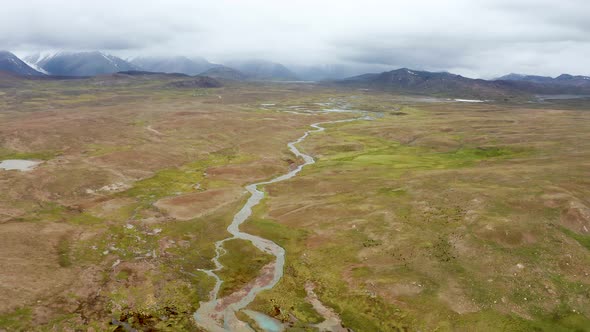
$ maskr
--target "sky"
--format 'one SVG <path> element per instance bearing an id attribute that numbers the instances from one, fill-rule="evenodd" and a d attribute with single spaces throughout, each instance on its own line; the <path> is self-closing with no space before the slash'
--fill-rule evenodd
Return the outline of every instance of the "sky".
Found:
<path id="1" fill-rule="evenodd" d="M 214 62 L 242 59 L 266 59 L 294 66 L 336 64 L 345 64 L 369 70 L 406 67 L 420 70 L 447 71 L 471 77 L 491 78 L 512 72 L 555 76 L 564 73 L 590 75 L 590 1 L 586 0 L 369 0 L 358 1 L 346 0 L 166 0 L 38 0 L 12 1 L 2 0 L 0 18 L 0 48 L 22 55 L 49 50 L 81 51 L 98 50 L 124 57 L 148 55 L 171 55 L 202 56 Z"/>

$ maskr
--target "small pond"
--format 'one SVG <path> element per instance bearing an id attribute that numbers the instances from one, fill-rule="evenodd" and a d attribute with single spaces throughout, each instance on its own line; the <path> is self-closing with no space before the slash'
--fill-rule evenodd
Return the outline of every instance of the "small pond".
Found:
<path id="1" fill-rule="evenodd" d="M 0 161 L 0 169 L 5 170 L 10 170 L 29 171 L 33 169 L 38 165 L 42 162 L 41 161 L 25 160 L 13 159 L 9 159 L 11 160 L 6 160 Z"/>

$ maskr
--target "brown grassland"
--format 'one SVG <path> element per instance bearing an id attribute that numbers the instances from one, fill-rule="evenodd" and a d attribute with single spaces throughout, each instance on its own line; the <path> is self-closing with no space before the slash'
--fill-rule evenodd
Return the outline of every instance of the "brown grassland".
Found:
<path id="1" fill-rule="evenodd" d="M 32 159 L 45 161 L 30 172 L 0 171 L 0 331 L 122 331 L 111 322 L 124 321 L 138 330 L 163 331 L 196 330 L 191 314 L 208 295 L 215 281 L 197 269 L 211 267 L 215 241 L 228 237 L 225 229 L 247 196 L 242 186 L 282 174 L 299 162 L 285 146 L 316 122 L 349 118 L 350 114 L 316 112 L 325 108 L 344 107 L 369 112 L 375 119 L 327 125 L 324 132 L 312 134 L 299 148 L 318 160 L 293 178 L 264 188 L 268 195 L 242 229 L 273 240 L 287 250 L 284 276 L 275 288 L 260 295 L 249 307 L 288 323 L 293 331 L 309 330 L 323 319 L 308 300 L 306 285 L 312 284 L 320 301 L 339 316 L 344 327 L 357 331 L 590 331 L 590 103 L 584 100 L 537 103 L 462 103 L 356 90 L 341 90 L 306 84 L 229 83 L 217 89 L 181 89 L 169 87 L 167 79 L 120 78 L 107 76 L 75 81 L 23 81 L 0 89 L 0 159 Z M 229 241 L 224 262 L 222 294 L 227 294 L 254 279 L 261 267 L 271 260 L 246 241 Z M 315 114 L 304 115 L 284 111 L 305 109 Z"/>

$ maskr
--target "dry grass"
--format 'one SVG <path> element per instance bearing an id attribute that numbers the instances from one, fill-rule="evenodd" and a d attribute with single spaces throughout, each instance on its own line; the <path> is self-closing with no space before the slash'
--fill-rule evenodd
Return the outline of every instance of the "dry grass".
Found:
<path id="1" fill-rule="evenodd" d="M 254 307 L 272 313 L 272 301 L 280 301 L 286 318 L 290 312 L 304 321 L 308 317 L 296 307 L 302 303 L 303 286 L 308 277 L 318 283 L 320 298 L 337 309 L 345 324 L 357 331 L 409 329 L 493 330 L 509 328 L 515 330 L 587 329 L 590 304 L 590 256 L 586 246 L 590 237 L 588 165 L 590 158 L 590 114 L 585 110 L 551 110 L 492 105 L 478 106 L 447 103 L 408 105 L 402 108 L 394 101 L 383 100 L 387 96 L 370 96 L 361 100 L 386 112 L 380 120 L 339 125 L 304 142 L 305 150 L 318 157 L 319 162 L 294 179 L 267 187 L 271 197 L 259 216 L 270 221 L 254 221 L 249 229 L 279 239 L 280 235 L 269 230 L 272 220 L 292 232 L 305 232 L 306 236 L 288 244 L 287 275 L 276 289 L 260 297 Z M 380 312 L 363 312 L 363 306 L 370 307 L 379 298 Z"/>
<path id="2" fill-rule="evenodd" d="M 586 328 L 590 314 L 589 205 L 590 116 L 585 105 L 470 105 L 444 102 L 419 103 L 420 99 L 355 91 L 336 91 L 303 85 L 233 85 L 209 91 L 162 89 L 164 81 L 91 80 L 71 82 L 28 82 L 0 94 L 0 156 L 45 159 L 44 164 L 28 173 L 0 172 L 0 205 L 0 256 L 4 258 L 2 279 L 0 329 L 31 330 L 91 328 L 105 330 L 113 316 L 142 329 L 192 329 L 191 314 L 210 291 L 214 281 L 196 270 L 210 267 L 214 242 L 227 236 L 225 228 L 243 201 L 241 186 L 282 173 L 297 163 L 286 148 L 286 143 L 298 137 L 313 122 L 349 117 L 341 114 L 307 116 L 276 111 L 288 109 L 322 109 L 322 102 L 383 113 L 377 120 L 331 125 L 325 133 L 314 134 L 302 147 L 319 161 L 288 181 L 267 186 L 268 196 L 244 228 L 275 240 L 288 251 L 284 277 L 274 290 L 262 294 L 251 307 L 304 327 L 322 320 L 306 300 L 305 281 L 314 281 L 319 299 L 355 331 L 408 329 L 413 330 L 561 330 Z M 232 281 L 227 293 L 246 282 L 268 260 L 235 241 L 226 260 L 234 265 L 225 272 Z"/>

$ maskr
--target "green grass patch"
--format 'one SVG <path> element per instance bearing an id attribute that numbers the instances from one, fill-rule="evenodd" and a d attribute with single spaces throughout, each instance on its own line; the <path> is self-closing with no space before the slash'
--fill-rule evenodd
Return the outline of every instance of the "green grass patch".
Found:
<path id="1" fill-rule="evenodd" d="M 352 276 L 355 278 L 364 278 L 369 276 L 373 273 L 370 267 L 362 266 L 360 267 L 356 267 L 352 269 Z"/>
<path id="2" fill-rule="evenodd" d="M 220 278 L 224 281 L 220 290 L 220 297 L 226 296 L 239 289 L 256 278 L 259 274 L 262 267 L 273 261 L 274 257 L 261 251 L 253 245 L 250 241 L 237 239 L 224 242 L 224 249 L 228 252 L 219 259 L 224 268 L 219 273 Z"/>
<path id="3" fill-rule="evenodd" d="M 139 286 L 120 288 L 110 293 L 110 298 L 118 309 L 113 310 L 113 315 L 119 320 L 127 323 L 136 330 L 143 331 L 195 331 L 192 315 L 196 309 L 199 301 L 204 299 L 197 294 L 197 287 L 186 280 L 173 280 L 163 279 L 159 276 L 148 276 L 159 285 L 157 290 L 158 302 L 153 304 L 152 296 L 155 289 L 149 289 Z M 125 275 L 118 275 L 117 279 L 124 279 Z"/>
<path id="4" fill-rule="evenodd" d="M 58 258 L 58 262 L 61 267 L 69 267 L 72 265 L 71 254 L 71 244 L 68 236 L 66 235 L 62 237 L 61 237 L 58 243 L 57 248 Z"/>
<path id="5" fill-rule="evenodd" d="M 283 276 L 279 282 L 272 290 L 260 293 L 249 308 L 262 312 L 281 320 L 289 320 L 289 315 L 295 316 L 302 327 L 309 323 L 321 323 L 322 318 L 305 299 L 306 293 L 304 288 L 305 282 L 312 278 L 308 270 L 295 257 L 302 255 L 301 249 L 307 235 L 306 231 L 289 227 L 267 219 L 260 218 L 259 213 L 265 209 L 265 200 L 255 208 L 254 217 L 241 227 L 245 231 L 266 238 L 271 239 L 286 250 L 286 260 Z M 276 316 L 276 308 L 280 308 L 281 314 Z"/>
<path id="6" fill-rule="evenodd" d="M 107 249 L 112 245 L 117 249 L 113 251 L 122 259 L 133 259 L 139 256 L 144 256 L 149 253 L 153 253 L 157 248 L 157 237 L 146 235 L 136 228 L 128 228 L 121 225 L 117 225 L 110 228 L 108 233 L 101 244 L 99 252 L 102 250 Z"/>
<path id="7" fill-rule="evenodd" d="M 379 166 L 395 172 L 414 170 L 445 169 L 472 166 L 484 160 L 496 160 L 496 161 L 528 155 L 531 151 L 520 147 L 498 146 L 463 147 L 453 151 L 438 151 L 430 147 L 405 145 L 378 137 L 349 134 L 341 131 L 327 133 L 325 139 L 329 137 L 331 144 L 325 144 L 317 148 L 322 156 L 315 167 L 335 167 L 340 168 L 345 167 L 360 168 L 370 166 Z"/>
<path id="8" fill-rule="evenodd" d="M 25 152 L 13 151 L 8 149 L 0 148 L 0 160 L 16 159 L 33 160 L 49 160 L 54 158 L 60 154 L 60 152 L 54 151 L 47 151 Z"/>
<path id="9" fill-rule="evenodd" d="M 91 156 L 101 156 L 116 152 L 131 150 L 131 146 L 127 145 L 122 146 L 112 145 L 107 145 L 91 144 L 86 147 L 87 151 L 87 154 Z"/>
<path id="10" fill-rule="evenodd" d="M 359 167 L 367 165 L 384 165 L 394 169 L 441 169 L 471 166 L 480 161 L 491 159 L 501 159 L 515 156 L 517 152 L 505 147 L 483 148 L 464 148 L 451 152 L 437 152 L 426 148 L 407 146 L 392 144 L 389 148 L 371 150 L 360 153 L 340 153 L 326 159 L 339 162 L 346 162 L 358 165 Z"/>
<path id="11" fill-rule="evenodd" d="M 241 200 L 205 217 L 187 221 L 177 221 L 160 225 L 154 227 L 162 228 L 163 230 L 160 236 L 168 238 L 182 244 L 168 249 L 168 258 L 166 262 L 166 268 L 175 271 L 188 271 L 193 272 L 203 268 L 204 269 L 214 268 L 213 264 L 211 260 L 215 255 L 215 249 L 214 242 L 220 240 L 229 236 L 226 229 L 232 219 L 233 214 L 244 204 L 245 200 Z"/>
<path id="12" fill-rule="evenodd" d="M 67 208 L 64 206 L 54 202 L 39 202 L 38 208 L 33 211 L 30 219 L 28 220 L 45 221 L 52 221 L 50 222 L 65 221 L 66 216 L 69 212 Z"/>
<path id="13" fill-rule="evenodd" d="M 118 280 L 126 280 L 128 279 L 130 275 L 128 271 L 124 270 L 120 270 L 115 277 Z"/>
<path id="14" fill-rule="evenodd" d="M 50 222 L 67 222 L 79 225 L 89 225 L 98 224 L 105 221 L 101 218 L 97 217 L 85 212 L 80 212 L 79 210 L 66 207 L 55 202 L 40 202 L 38 207 L 29 214 L 26 219 L 27 221 Z"/>
<path id="15" fill-rule="evenodd" d="M 305 299 L 307 295 L 304 286 L 307 281 L 312 281 L 317 285 L 316 292 L 325 305 L 335 310 L 340 316 L 345 326 L 357 331 L 394 331 L 404 329 L 404 315 L 396 308 L 380 299 L 348 289 L 345 282 L 340 278 L 344 267 L 352 263 L 358 263 L 356 255 L 362 248 L 380 245 L 379 241 L 372 240 L 362 233 L 354 231 L 345 232 L 339 236 L 335 235 L 331 241 L 312 251 L 304 250 L 308 232 L 283 225 L 269 220 L 255 218 L 244 226 L 247 231 L 271 239 L 286 249 L 287 254 L 284 275 L 277 286 L 270 291 L 261 293 L 251 307 L 256 310 L 272 315 L 275 307 L 280 307 L 281 313 L 278 319 L 289 320 L 289 315 L 295 316 L 303 326 L 324 320 Z M 365 274 L 371 271 L 362 269 L 357 272 L 353 271 L 353 274 Z M 263 211 L 264 205 L 257 210 Z"/>
<path id="16" fill-rule="evenodd" d="M 576 314 L 571 311 L 558 310 L 548 317 L 536 317 L 532 320 L 528 320 L 514 315 L 506 315 L 490 310 L 485 310 L 480 312 L 467 314 L 463 315 L 458 319 L 449 324 L 451 327 L 447 330 L 461 330 L 468 329 L 474 331 L 520 331 L 524 332 L 533 331 L 562 332 L 576 331 L 583 332 L 590 331 L 590 321 L 582 315 Z"/>
<path id="17" fill-rule="evenodd" d="M 181 193 L 194 192 L 196 183 L 202 183 L 201 189 L 207 189 L 209 186 L 204 175 L 208 167 L 218 166 L 242 162 L 249 158 L 246 156 L 240 155 L 233 149 L 223 149 L 207 156 L 207 158 L 190 163 L 178 168 L 168 169 L 158 171 L 154 176 L 134 183 L 133 187 L 119 195 L 131 197 L 138 199 L 143 203 L 148 205 L 162 198 L 176 195 Z M 221 184 L 212 184 L 218 186 Z"/>
<path id="18" fill-rule="evenodd" d="M 98 224 L 103 222 L 103 219 L 92 215 L 88 213 L 83 212 L 74 215 L 68 218 L 68 221 L 75 224 L 80 225 L 87 225 Z"/>
<path id="19" fill-rule="evenodd" d="M 29 325 L 31 324 L 32 312 L 30 308 L 19 308 L 11 312 L 3 314 L 0 314 L 0 330 L 11 331 L 29 331 L 31 326 Z"/>
<path id="20" fill-rule="evenodd" d="M 577 241 L 581 245 L 587 249 L 590 250 L 590 236 L 580 234 L 573 231 L 565 227 L 561 226 L 559 226 L 559 228 L 563 233 Z"/>

